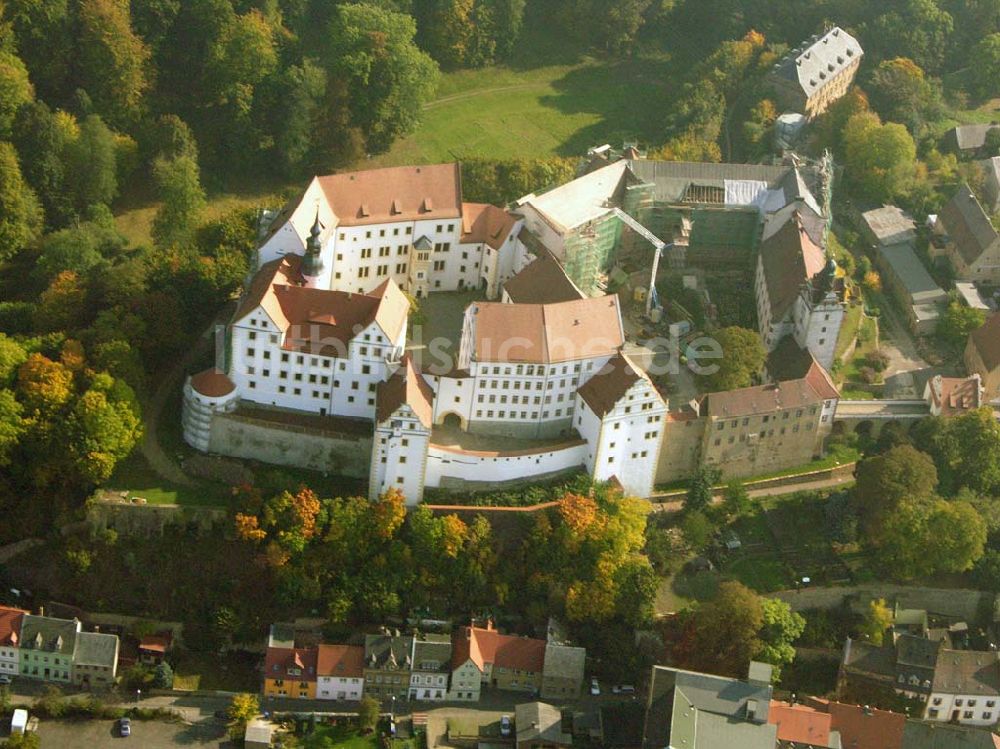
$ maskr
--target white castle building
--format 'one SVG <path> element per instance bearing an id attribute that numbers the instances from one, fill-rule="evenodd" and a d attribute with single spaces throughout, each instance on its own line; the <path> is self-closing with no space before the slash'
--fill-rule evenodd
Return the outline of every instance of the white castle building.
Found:
<path id="1" fill-rule="evenodd" d="M 458 164 L 383 169 L 313 178 L 301 197 L 274 215 L 258 247 L 258 266 L 226 331 L 225 355 L 216 367 L 187 379 L 182 417 L 185 439 L 198 450 L 366 478 L 371 497 L 398 488 L 412 505 L 421 501 L 427 488 L 477 489 L 538 480 L 581 468 L 600 480 L 616 479 L 629 494 L 650 496 L 655 482 L 677 478 L 663 468 L 687 470 L 702 458 L 697 447 L 663 458 L 668 406 L 646 373 L 628 353 L 620 296 L 603 294 L 606 275 L 618 255 L 656 262 L 665 243 L 636 219 L 655 220 L 660 236 L 677 227 L 664 217 L 677 206 L 682 219 L 695 203 L 725 197 L 723 204 L 698 207 L 688 257 L 707 262 L 739 262 L 745 251 L 714 239 L 713 216 L 735 210 L 737 228 L 760 242 L 756 289 L 762 336 L 771 350 L 787 335 L 828 368 L 843 312 L 820 243 L 808 233 L 822 223 L 819 209 L 797 168 L 678 164 L 624 159 L 540 196 L 526 196 L 513 211 L 463 201 Z M 421 371 L 407 347 L 408 298 L 461 289 L 479 289 L 488 301 L 475 301 L 465 309 L 455 366 L 441 372 Z M 640 246 L 621 241 L 627 231 L 641 237 Z"/>

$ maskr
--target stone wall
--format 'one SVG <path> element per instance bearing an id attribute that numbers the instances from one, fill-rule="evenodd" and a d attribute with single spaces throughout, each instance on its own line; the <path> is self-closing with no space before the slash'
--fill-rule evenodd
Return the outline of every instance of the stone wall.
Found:
<path id="1" fill-rule="evenodd" d="M 210 533 L 226 521 L 226 510 L 209 507 L 186 507 L 171 504 L 155 505 L 133 503 L 126 501 L 95 500 L 88 505 L 85 525 L 92 533 L 110 528 L 123 535 L 130 536 L 148 536 L 161 535 L 167 526 L 190 526 L 200 533 Z"/>
<path id="2" fill-rule="evenodd" d="M 528 483 L 543 482 L 560 476 L 575 473 L 585 467 L 587 455 L 587 444 L 580 440 L 539 449 L 516 452 L 488 452 L 467 450 L 431 444 L 429 449 L 425 479 L 426 486 L 460 491 L 505 489 Z"/>
<path id="3" fill-rule="evenodd" d="M 924 609 L 931 613 L 960 619 L 970 623 L 974 622 L 985 600 L 993 601 L 994 593 L 965 589 L 947 589 L 874 583 L 874 584 L 850 587 L 812 588 L 776 592 L 767 596 L 787 602 L 794 611 L 813 609 L 834 609 L 847 602 L 858 612 L 864 612 L 870 600 L 882 598 L 891 606 L 895 602 L 906 608 Z"/>
<path id="4" fill-rule="evenodd" d="M 212 423 L 209 451 L 217 454 L 261 461 L 267 463 L 311 469 L 354 478 L 368 478 L 373 437 L 343 432 L 323 431 L 308 427 L 234 414 L 217 414 Z"/>

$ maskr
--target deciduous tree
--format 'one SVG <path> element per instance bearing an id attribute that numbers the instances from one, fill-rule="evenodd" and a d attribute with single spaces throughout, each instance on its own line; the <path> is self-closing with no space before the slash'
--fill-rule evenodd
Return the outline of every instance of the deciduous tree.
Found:
<path id="1" fill-rule="evenodd" d="M 16 153 L 12 145 L 5 142 L 0 142 L 0 262 L 8 259 L 27 246 L 37 237 L 42 225 L 42 214 L 37 198 L 22 176 Z"/>

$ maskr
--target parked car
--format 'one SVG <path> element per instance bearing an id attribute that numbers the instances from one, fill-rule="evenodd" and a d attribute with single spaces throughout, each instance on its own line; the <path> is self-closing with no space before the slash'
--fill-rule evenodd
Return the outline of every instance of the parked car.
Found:
<path id="1" fill-rule="evenodd" d="M 594 696 L 600 696 L 601 692 L 598 680 L 596 678 L 592 678 L 590 689 L 590 694 Z"/>
<path id="2" fill-rule="evenodd" d="M 500 735 L 504 737 L 510 736 L 512 732 L 512 726 L 511 719 L 509 715 L 503 715 L 500 720 Z"/>
<path id="3" fill-rule="evenodd" d="M 130 736 L 131 732 L 131 723 L 129 718 L 125 717 L 119 719 L 119 730 L 120 736 L 125 737 Z"/>
<path id="4" fill-rule="evenodd" d="M 615 694 L 630 695 L 634 695 L 636 691 L 634 685 L 624 684 L 613 686 L 612 691 Z"/>
<path id="5" fill-rule="evenodd" d="M 12 680 L 10 676 L 6 675 L 0 675 L 0 685 L 6 686 L 11 684 Z"/>

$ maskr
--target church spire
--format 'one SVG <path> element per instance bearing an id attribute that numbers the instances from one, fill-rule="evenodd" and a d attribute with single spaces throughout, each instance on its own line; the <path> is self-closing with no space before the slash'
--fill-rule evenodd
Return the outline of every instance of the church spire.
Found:
<path id="1" fill-rule="evenodd" d="M 306 243 L 306 250 L 302 264 L 302 274 L 308 279 L 313 279 L 317 277 L 322 273 L 323 267 L 321 255 L 321 248 L 320 235 L 322 230 L 319 217 L 319 210 L 317 207 L 316 219 L 310 231 L 310 235 Z"/>

